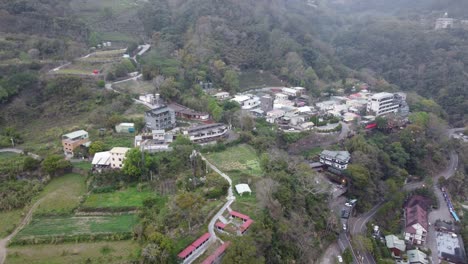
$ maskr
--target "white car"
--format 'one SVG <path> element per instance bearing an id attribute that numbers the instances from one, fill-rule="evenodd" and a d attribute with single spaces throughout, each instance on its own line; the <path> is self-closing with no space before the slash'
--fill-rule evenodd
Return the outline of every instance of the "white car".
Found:
<path id="1" fill-rule="evenodd" d="M 345 203 L 345 206 L 351 207 L 353 206 L 349 203 Z"/>
<path id="2" fill-rule="evenodd" d="M 347 225 L 345 224 L 343 224 L 343 230 L 346 231 L 347 229 Z"/>
<path id="3" fill-rule="evenodd" d="M 343 260 L 341 256 L 339 254 L 337 257 L 339 263 L 343 263 Z"/>

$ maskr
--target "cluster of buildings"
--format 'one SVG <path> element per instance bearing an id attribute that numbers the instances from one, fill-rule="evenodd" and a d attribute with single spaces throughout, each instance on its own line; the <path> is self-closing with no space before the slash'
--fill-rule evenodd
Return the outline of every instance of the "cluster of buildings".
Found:
<path id="1" fill-rule="evenodd" d="M 385 236 L 386 245 L 395 259 L 397 263 L 408 264 L 418 263 L 426 264 L 430 263 L 427 255 L 419 249 L 428 247 L 427 241 L 430 224 L 428 220 L 428 213 L 431 203 L 431 199 L 418 195 L 414 195 L 409 198 L 404 208 L 405 216 L 405 226 L 403 240 L 394 235 L 389 235 Z M 455 234 L 456 230 L 452 223 L 448 223 L 439 220 L 434 223 L 434 230 L 436 239 L 435 243 L 437 248 L 437 255 L 439 259 L 451 263 L 459 264 L 464 263 L 466 259 L 460 242 L 460 238 Z"/>
<path id="2" fill-rule="evenodd" d="M 442 16 L 444 17 L 437 18 L 435 24 L 434 29 L 437 30 L 447 29 L 456 28 L 461 28 L 468 29 L 468 20 L 459 19 L 451 18 L 449 17 L 447 12 Z"/>
<path id="3" fill-rule="evenodd" d="M 149 95 L 140 96 L 140 100 L 152 107 L 150 110 L 146 111 L 144 116 L 145 122 L 145 132 L 135 137 L 135 147 L 139 147 L 143 151 L 153 152 L 164 151 L 172 151 L 170 145 L 178 133 L 187 137 L 193 142 L 201 144 L 218 140 L 227 136 L 230 128 L 224 124 L 211 122 L 209 113 L 204 112 L 200 112 L 176 103 L 164 104 L 160 103 L 159 95 Z M 189 127 L 177 128 L 177 119 L 181 119 L 190 123 Z"/>
<path id="4" fill-rule="evenodd" d="M 93 168 L 96 170 L 101 171 L 105 169 L 122 169 L 126 154 L 129 148 L 121 147 L 115 147 L 108 151 L 100 152 L 95 153 L 92 162 Z M 62 136 L 62 144 L 64 153 L 66 157 L 70 158 L 75 156 L 84 148 L 88 148 L 91 143 L 88 132 L 84 130 L 78 130 L 73 132 L 66 134 Z M 128 128 L 122 130 L 129 132 Z M 126 123 L 122 123 L 121 125 Z"/>
<path id="5" fill-rule="evenodd" d="M 278 124 L 280 128 L 291 131 L 296 130 L 300 131 L 304 130 L 308 130 L 317 125 L 310 121 L 312 116 L 331 116 L 336 117 L 345 122 L 350 122 L 356 119 L 363 121 L 363 124 L 373 123 L 376 116 L 395 114 L 405 117 L 409 115 L 409 108 L 406 102 L 406 95 L 403 93 L 370 93 L 367 89 L 368 86 L 360 86 L 364 87 L 361 91 L 347 96 L 331 96 L 328 100 L 311 103 L 311 99 L 306 94 L 305 88 L 301 87 L 273 87 L 260 89 L 253 92 L 236 94 L 231 98 L 228 92 L 219 92 L 212 95 L 219 100 L 230 100 L 239 104 L 243 110 L 250 112 L 253 117 L 260 117 L 265 118 L 268 122 Z M 323 122 L 321 118 L 315 121 Z"/>

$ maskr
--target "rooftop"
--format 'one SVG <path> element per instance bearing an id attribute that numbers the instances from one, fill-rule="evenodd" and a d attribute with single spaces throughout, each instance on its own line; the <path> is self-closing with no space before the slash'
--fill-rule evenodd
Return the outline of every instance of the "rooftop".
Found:
<path id="1" fill-rule="evenodd" d="M 235 211 L 230 211 L 230 215 L 235 217 L 240 218 L 244 220 L 250 219 L 250 217 L 248 216 Z"/>
<path id="2" fill-rule="evenodd" d="M 92 164 L 95 165 L 109 165 L 110 163 L 110 152 L 108 151 L 104 151 L 106 152 L 99 152 L 95 153 L 94 158 L 93 156 Z"/>
<path id="3" fill-rule="evenodd" d="M 427 256 L 426 254 L 416 249 L 414 250 L 409 250 L 407 251 L 408 259 L 410 263 L 428 263 Z"/>
<path id="4" fill-rule="evenodd" d="M 320 155 L 322 155 L 332 157 L 335 159 L 346 161 L 348 161 L 350 158 L 350 153 L 347 151 L 337 151 L 323 150 Z"/>
<path id="5" fill-rule="evenodd" d="M 88 132 L 84 130 L 78 130 L 64 135 L 61 137 L 65 138 L 72 139 L 83 136 L 84 135 L 88 135 Z"/>
<path id="6" fill-rule="evenodd" d="M 386 237 L 385 235 L 386 244 L 388 248 L 395 248 L 401 251 L 405 251 L 406 249 L 405 241 L 400 239 L 394 235 L 387 235 Z"/>
<path id="7" fill-rule="evenodd" d="M 120 123 L 119 126 L 134 126 L 134 123 Z"/>
<path id="8" fill-rule="evenodd" d="M 394 95 L 392 93 L 384 92 L 380 92 L 382 93 L 377 93 L 371 96 L 371 98 L 376 99 L 381 99 L 389 97 L 393 97 Z"/>
<path id="9" fill-rule="evenodd" d="M 122 147 L 115 147 L 111 149 L 110 152 L 110 153 L 125 154 L 128 150 L 129 152 L 130 148 Z"/>
<path id="10" fill-rule="evenodd" d="M 248 184 L 237 184 L 236 186 L 235 184 L 236 191 L 240 194 L 245 193 L 243 192 L 247 192 L 251 193 L 252 192 Z"/>

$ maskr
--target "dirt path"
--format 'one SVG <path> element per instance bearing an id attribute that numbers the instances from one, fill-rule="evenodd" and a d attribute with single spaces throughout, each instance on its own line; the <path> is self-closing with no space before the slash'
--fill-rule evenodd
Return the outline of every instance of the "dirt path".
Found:
<path id="1" fill-rule="evenodd" d="M 37 208 L 44 198 L 41 198 L 33 204 L 31 208 L 29 210 L 26 215 L 21 222 L 10 235 L 0 240 L 0 264 L 4 264 L 6 259 L 7 253 L 7 246 L 10 240 L 20 231 L 29 223 L 32 217 L 32 215 L 36 208 Z"/>

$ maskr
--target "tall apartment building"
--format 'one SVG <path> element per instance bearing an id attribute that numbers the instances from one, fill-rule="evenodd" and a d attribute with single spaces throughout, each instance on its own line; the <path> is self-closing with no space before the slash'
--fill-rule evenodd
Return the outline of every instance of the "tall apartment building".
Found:
<path id="1" fill-rule="evenodd" d="M 176 122 L 175 111 L 165 105 L 163 105 L 147 111 L 146 110 L 145 115 L 146 129 L 150 131 L 155 130 L 160 130 L 171 129 L 176 126 Z"/>
<path id="2" fill-rule="evenodd" d="M 120 147 L 114 147 L 109 151 L 110 155 L 110 162 L 111 168 L 116 169 L 121 169 L 123 166 L 123 161 L 124 163 L 126 153 L 130 150 L 130 148 Z"/>
<path id="3" fill-rule="evenodd" d="M 260 100 L 261 110 L 265 113 L 270 111 L 273 110 L 274 102 L 273 98 L 269 95 L 265 95 L 260 98 Z"/>
<path id="4" fill-rule="evenodd" d="M 400 105 L 401 100 L 403 100 L 401 96 L 385 92 L 377 93 L 368 98 L 367 108 L 367 112 L 374 114 L 377 116 L 386 114 L 390 113 L 394 113 L 398 112 Z"/>
<path id="5" fill-rule="evenodd" d="M 79 130 L 63 135 L 62 138 L 62 144 L 65 156 L 74 156 L 74 152 L 76 148 L 80 147 L 82 145 L 88 146 L 90 143 L 88 132 L 87 132 L 83 130 Z"/>

